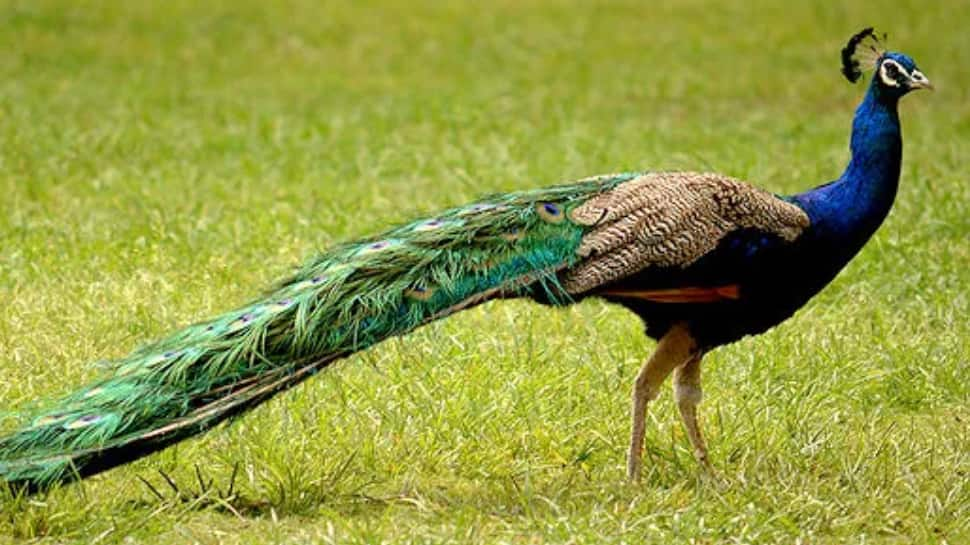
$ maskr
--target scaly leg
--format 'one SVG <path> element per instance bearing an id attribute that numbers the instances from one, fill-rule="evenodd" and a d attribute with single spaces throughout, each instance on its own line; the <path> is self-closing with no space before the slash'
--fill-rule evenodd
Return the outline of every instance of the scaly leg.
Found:
<path id="1" fill-rule="evenodd" d="M 696 357 L 698 347 L 685 325 L 677 323 L 660 340 L 654 352 L 642 367 L 635 382 L 633 390 L 631 439 L 628 454 L 628 478 L 633 481 L 639 481 L 641 473 L 643 442 L 644 438 L 646 409 L 649 402 L 657 397 L 663 382 L 672 371 Z"/>
<path id="2" fill-rule="evenodd" d="M 697 406 L 702 398 L 701 377 L 700 372 L 702 355 L 698 352 L 682 366 L 677 368 L 674 373 L 674 393 L 689 439 L 694 450 L 694 455 L 698 462 L 707 469 L 710 469 L 707 450 L 699 426 L 697 416 Z"/>

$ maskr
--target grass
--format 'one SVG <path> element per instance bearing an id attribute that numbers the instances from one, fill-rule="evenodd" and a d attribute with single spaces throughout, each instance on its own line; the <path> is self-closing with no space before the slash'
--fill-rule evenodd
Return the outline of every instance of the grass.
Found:
<path id="1" fill-rule="evenodd" d="M 391 1 L 319 5 L 315 2 L 59 2 L 34 0 L 0 3 L 0 352 L 2 408 L 11 410 L 96 377 L 98 359 L 115 357 L 178 326 L 243 302 L 315 249 L 481 195 L 620 170 L 711 169 L 750 180 L 777 192 L 791 192 L 832 179 L 846 161 L 847 126 L 862 91 L 838 76 L 838 49 L 848 35 L 869 23 L 891 32 L 891 44 L 913 55 L 940 91 L 906 98 L 901 111 L 907 145 L 898 204 L 876 238 L 830 287 L 779 329 L 715 351 L 706 361 L 703 415 L 720 481 L 700 477 L 668 393 L 651 408 L 645 483 L 635 486 L 623 482 L 629 387 L 638 364 L 652 348 L 632 315 L 594 302 L 555 312 L 517 301 L 486 305 L 359 355 L 237 422 L 137 463 L 39 498 L 0 500 L 0 542 L 78 543 L 433 543 L 966 543 L 970 538 L 970 350 L 969 187 L 965 164 L 970 152 L 970 49 L 964 37 L 970 14 L 959 2 L 724 3 L 717 9 L 695 0 L 650 7 L 638 2 L 501 1 L 463 5 Z M 213 487 L 200 494 L 196 468 Z"/>

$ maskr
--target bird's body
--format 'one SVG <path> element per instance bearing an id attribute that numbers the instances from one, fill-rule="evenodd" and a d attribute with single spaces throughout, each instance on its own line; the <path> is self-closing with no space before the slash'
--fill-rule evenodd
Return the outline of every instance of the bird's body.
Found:
<path id="1" fill-rule="evenodd" d="M 888 215 L 896 195 L 901 167 L 902 149 L 901 127 L 897 111 L 898 96 L 883 93 L 875 83 L 856 111 L 851 134 L 851 161 L 842 175 L 832 182 L 797 195 L 778 197 L 802 209 L 810 220 L 807 227 L 793 243 L 756 229 L 741 229 L 724 236 L 717 248 L 686 268 L 648 268 L 619 282 L 615 290 L 634 292 L 645 287 L 727 286 L 738 285 L 739 296 L 706 303 L 674 305 L 627 297 L 606 296 L 612 300 L 629 307 L 645 320 L 650 337 L 659 339 L 674 322 L 686 321 L 702 347 L 712 347 L 731 342 L 744 336 L 761 333 L 788 318 L 831 281 L 844 266 L 857 254 Z"/>
<path id="2" fill-rule="evenodd" d="M 886 52 L 853 124 L 851 163 L 839 180 L 798 195 L 783 198 L 721 175 L 689 173 L 633 173 L 601 176 L 551 188 L 496 196 L 398 227 L 375 237 L 339 246 L 309 261 L 299 272 L 258 301 L 145 346 L 116 363 L 113 374 L 49 405 L 0 441 L 0 480 L 30 489 L 89 475 L 153 452 L 247 410 L 345 356 L 465 308 L 494 298 L 525 297 L 556 306 L 595 296 L 628 307 L 643 318 L 647 334 L 660 341 L 656 352 L 642 368 L 634 388 L 633 431 L 630 448 L 630 475 L 637 477 L 646 405 L 669 373 L 675 372 L 675 391 L 689 436 L 701 461 L 707 458 L 695 411 L 700 398 L 700 360 L 705 351 L 778 325 L 827 284 L 859 250 L 885 218 L 895 196 L 901 162 L 901 141 L 896 103 L 905 89 L 888 84 L 885 66 L 891 61 L 909 78 L 922 77 L 908 57 Z"/>

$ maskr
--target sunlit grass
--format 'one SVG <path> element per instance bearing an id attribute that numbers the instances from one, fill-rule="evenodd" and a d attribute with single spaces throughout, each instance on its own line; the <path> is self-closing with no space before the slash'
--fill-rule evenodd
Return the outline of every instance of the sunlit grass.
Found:
<path id="1" fill-rule="evenodd" d="M 847 128 L 861 91 L 838 76 L 838 51 L 847 35 L 870 23 L 891 32 L 891 44 L 913 55 L 941 91 L 906 98 L 902 107 L 906 149 L 899 200 L 885 227 L 841 276 L 794 319 L 764 335 L 716 351 L 706 359 L 703 415 L 718 479 L 704 479 L 696 466 L 668 393 L 651 408 L 645 481 L 636 487 L 623 481 L 629 387 L 638 365 L 652 348 L 635 317 L 594 302 L 558 311 L 518 302 L 491 303 L 352 358 L 235 423 L 131 465 L 43 497 L 0 500 L 0 539 L 43 542 L 360 543 L 448 542 L 963 543 L 970 541 L 970 319 L 970 191 L 965 160 L 970 154 L 970 50 L 963 41 L 970 13 L 956 2 L 879 2 L 721 5 L 689 0 L 666 8 L 637 2 L 499 2 L 447 8 L 444 3 L 384 2 L 349 5 L 256 2 L 76 3 L 31 0 L 0 4 L 0 9 L 0 264 L 0 411 L 64 392 L 99 372 L 91 362 L 114 357 L 179 326 L 245 301 L 315 249 L 481 195 L 621 170 L 710 169 L 753 181 L 775 192 L 793 192 L 837 177 L 846 158 Z"/>

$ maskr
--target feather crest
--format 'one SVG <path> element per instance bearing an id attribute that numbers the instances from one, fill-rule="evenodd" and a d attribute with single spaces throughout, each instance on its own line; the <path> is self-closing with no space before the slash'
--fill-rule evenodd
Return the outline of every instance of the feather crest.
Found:
<path id="1" fill-rule="evenodd" d="M 862 77 L 864 70 L 874 69 L 878 61 L 885 53 L 885 49 L 882 44 L 886 38 L 885 33 L 881 41 L 872 27 L 867 27 L 851 37 L 841 51 L 842 66 L 841 71 L 848 81 L 855 83 Z"/>

